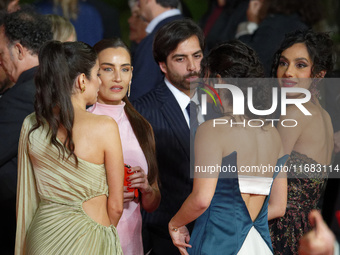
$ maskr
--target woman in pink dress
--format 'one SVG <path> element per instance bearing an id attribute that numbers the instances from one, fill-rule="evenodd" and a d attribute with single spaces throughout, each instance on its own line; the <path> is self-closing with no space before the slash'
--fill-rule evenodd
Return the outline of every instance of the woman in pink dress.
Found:
<path id="1" fill-rule="evenodd" d="M 124 188 L 124 208 L 122 216 L 118 224 L 117 229 L 123 251 L 125 255 L 143 255 L 142 232 L 142 219 L 140 211 L 140 205 L 146 212 L 151 212 L 158 208 L 160 200 L 160 192 L 158 186 L 158 171 L 155 153 L 155 145 L 153 133 L 151 126 L 133 107 L 129 101 L 126 94 L 129 94 L 132 75 L 131 56 L 128 47 L 118 38 L 113 39 L 104 39 L 97 43 L 94 47 L 98 55 L 100 68 L 99 73 L 102 84 L 99 90 L 97 103 L 87 110 L 98 115 L 106 115 L 110 116 L 117 122 L 119 129 L 122 144 L 124 163 L 131 166 L 130 170 L 132 174 L 127 178 L 128 186 Z M 127 188 L 138 189 L 139 193 L 138 197 L 135 196 L 135 192 L 129 192 Z"/>

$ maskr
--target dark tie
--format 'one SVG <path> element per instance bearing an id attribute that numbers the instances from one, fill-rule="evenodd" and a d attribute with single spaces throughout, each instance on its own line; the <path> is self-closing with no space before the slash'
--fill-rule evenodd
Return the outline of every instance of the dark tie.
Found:
<path id="1" fill-rule="evenodd" d="M 198 108 L 196 104 L 192 101 L 189 101 L 191 102 L 187 105 L 186 110 L 189 116 L 190 124 L 190 129 L 195 135 L 198 125 L 198 121 L 197 117 L 198 113 Z"/>

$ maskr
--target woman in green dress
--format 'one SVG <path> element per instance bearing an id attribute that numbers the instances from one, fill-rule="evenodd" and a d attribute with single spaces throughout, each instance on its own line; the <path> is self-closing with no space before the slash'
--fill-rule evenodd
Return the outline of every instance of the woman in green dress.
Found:
<path id="1" fill-rule="evenodd" d="M 17 223 L 17 230 L 15 254 L 122 254 L 119 239 L 115 228 L 123 211 L 123 161 L 121 144 L 117 125 L 111 117 L 94 115 L 86 111 L 86 106 L 96 102 L 99 88 L 101 82 L 98 76 L 99 66 L 96 54 L 92 48 L 83 42 L 65 42 L 51 41 L 44 44 L 39 53 L 39 66 L 35 80 L 37 89 L 36 93 L 35 112 L 27 116 L 23 124 L 19 143 L 18 166 Z"/>

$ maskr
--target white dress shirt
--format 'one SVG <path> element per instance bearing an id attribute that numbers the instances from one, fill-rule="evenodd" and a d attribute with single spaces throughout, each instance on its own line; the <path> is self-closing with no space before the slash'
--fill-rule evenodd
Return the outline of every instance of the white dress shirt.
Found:
<path id="1" fill-rule="evenodd" d="M 187 105 L 190 103 L 190 97 L 186 95 L 186 94 L 179 90 L 167 80 L 167 78 L 164 79 L 166 85 L 172 93 L 173 94 L 181 109 L 188 126 L 190 129 L 190 125 L 189 116 L 186 110 Z"/>

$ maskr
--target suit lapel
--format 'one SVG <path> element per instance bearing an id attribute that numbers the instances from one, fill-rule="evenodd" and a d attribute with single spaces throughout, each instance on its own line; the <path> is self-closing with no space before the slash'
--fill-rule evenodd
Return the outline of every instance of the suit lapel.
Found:
<path id="1" fill-rule="evenodd" d="M 179 142 L 184 149 L 189 159 L 190 156 L 190 132 L 189 128 L 178 103 L 173 95 L 164 82 L 161 87 L 158 88 L 158 98 L 162 104 L 160 109 L 164 117 L 168 123 L 170 128 L 174 133 Z"/>

